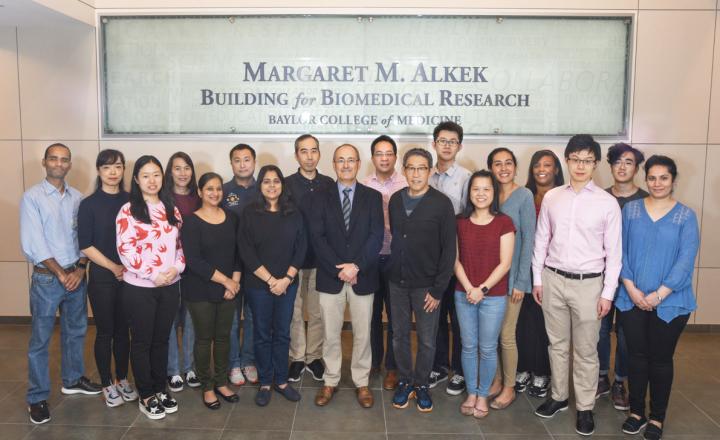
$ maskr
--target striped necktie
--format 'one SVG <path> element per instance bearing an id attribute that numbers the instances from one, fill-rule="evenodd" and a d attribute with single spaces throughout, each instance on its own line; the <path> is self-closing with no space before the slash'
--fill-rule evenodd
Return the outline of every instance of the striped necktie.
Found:
<path id="1" fill-rule="evenodd" d="M 349 230 L 351 206 L 349 195 L 351 188 L 344 188 L 343 191 L 344 197 L 343 195 L 342 208 L 343 216 L 346 230 Z"/>

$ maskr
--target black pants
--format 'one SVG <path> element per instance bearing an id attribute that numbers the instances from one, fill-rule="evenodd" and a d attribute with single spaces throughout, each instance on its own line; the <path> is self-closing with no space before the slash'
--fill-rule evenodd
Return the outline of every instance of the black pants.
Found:
<path id="1" fill-rule="evenodd" d="M 166 389 L 166 378 L 168 355 L 168 345 L 170 330 L 179 306 L 180 292 L 178 283 L 168 286 L 149 288 L 136 286 L 125 283 L 122 290 L 124 308 L 129 320 L 131 335 L 131 363 L 137 388 L 141 398 L 145 399 Z"/>
<path id="2" fill-rule="evenodd" d="M 689 314 L 678 316 L 668 323 L 659 318 L 656 311 L 644 311 L 634 307 L 626 312 L 618 312 L 619 321 L 624 331 L 629 356 L 628 375 L 630 411 L 634 415 L 645 416 L 645 398 L 649 384 L 650 394 L 650 411 L 649 418 L 660 422 L 664 421 L 669 400 L 673 378 L 673 357 L 678 340 L 689 319 Z"/>
<path id="3" fill-rule="evenodd" d="M 184 302 L 190 313 L 195 333 L 193 354 L 195 367 L 204 392 L 214 389 L 212 388 L 226 385 L 228 380 L 227 372 L 228 368 L 230 345 L 230 334 L 236 306 L 234 301 L 211 302 L 201 301 L 197 302 Z"/>
<path id="4" fill-rule="evenodd" d="M 394 327 L 393 346 L 400 381 L 421 386 L 428 383 L 434 357 L 438 326 L 439 308 L 430 313 L 424 311 L 424 300 L 429 288 L 403 288 L 390 281 L 389 286 L 390 304 L 392 311 Z M 417 338 L 417 353 L 414 371 L 412 367 L 413 358 L 411 350 L 411 334 L 413 313 L 414 313 Z"/>
<path id="5" fill-rule="evenodd" d="M 550 367 L 548 347 L 549 343 L 543 313 L 541 306 L 537 304 L 531 294 L 525 294 L 519 315 L 516 333 L 516 337 L 518 350 L 518 372 L 528 372 L 536 376 L 550 376 Z"/>
<path id="6" fill-rule="evenodd" d="M 121 298 L 121 290 L 122 282 L 117 280 L 108 270 L 91 263 L 89 270 L 88 295 L 94 317 L 96 329 L 96 336 L 94 344 L 94 355 L 102 386 L 106 387 L 112 385 L 111 365 L 113 355 L 115 359 L 115 371 L 117 380 L 126 379 L 128 374 L 130 348 L 128 323 L 124 313 Z"/>
<path id="7" fill-rule="evenodd" d="M 385 275 L 385 268 L 389 259 L 389 255 L 380 255 L 379 266 L 380 287 L 374 294 L 372 319 L 371 324 L 371 337 L 372 367 L 380 369 L 384 356 L 386 370 L 396 370 L 396 366 L 392 341 L 393 337 L 392 316 L 391 309 L 389 303 L 388 280 Z M 385 309 L 388 318 L 387 335 L 387 341 L 385 346 L 382 316 L 383 308 Z"/>
<path id="8" fill-rule="evenodd" d="M 457 280 L 453 275 L 443 295 L 440 305 L 439 320 L 434 361 L 432 371 L 452 370 L 454 374 L 463 375 L 461 359 L 462 350 L 459 325 L 456 312 L 454 294 Z M 452 352 L 450 352 L 450 329 L 452 332 Z M 450 319 L 448 324 L 448 315 Z"/>

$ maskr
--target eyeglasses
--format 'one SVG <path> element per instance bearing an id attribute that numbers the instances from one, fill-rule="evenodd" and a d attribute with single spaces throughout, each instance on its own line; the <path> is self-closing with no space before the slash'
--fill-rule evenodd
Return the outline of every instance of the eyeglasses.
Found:
<path id="1" fill-rule="evenodd" d="M 635 163 L 634 161 L 630 159 L 626 160 L 625 161 L 619 159 L 614 162 L 613 161 L 613 166 L 619 167 L 619 166 L 623 165 L 629 168 L 631 168 L 635 167 Z"/>
<path id="2" fill-rule="evenodd" d="M 381 152 L 379 151 L 374 153 L 374 156 L 380 158 L 387 157 L 391 157 L 395 156 L 395 153 L 393 152 Z"/>
<path id="3" fill-rule="evenodd" d="M 352 158 L 346 159 L 341 158 L 334 161 L 336 163 L 342 166 L 343 165 L 347 164 L 348 165 L 354 165 L 360 161 L 357 159 Z"/>
<path id="4" fill-rule="evenodd" d="M 429 171 L 429 167 L 425 166 L 416 167 L 406 166 L 405 169 L 409 174 L 413 174 L 417 173 L 419 174 L 423 174 Z"/>
<path id="5" fill-rule="evenodd" d="M 595 159 L 584 159 L 572 158 L 568 158 L 567 160 L 569 164 L 574 165 L 579 165 L 581 164 L 588 167 L 593 165 L 597 162 L 596 161 Z"/>
<path id="6" fill-rule="evenodd" d="M 438 138 L 435 142 L 437 145 L 442 146 L 449 146 L 454 147 L 460 145 L 459 141 L 452 139 Z"/>

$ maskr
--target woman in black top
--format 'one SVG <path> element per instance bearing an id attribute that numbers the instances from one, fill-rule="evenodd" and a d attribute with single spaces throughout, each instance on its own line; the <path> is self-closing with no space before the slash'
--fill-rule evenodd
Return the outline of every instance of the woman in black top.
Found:
<path id="1" fill-rule="evenodd" d="M 120 300 L 120 289 L 122 282 L 123 267 L 120 262 L 116 246 L 115 219 L 120 209 L 128 200 L 128 195 L 123 186 L 123 176 L 125 169 L 125 160 L 123 154 L 116 150 L 105 149 L 99 153 L 96 160 L 97 178 L 95 191 L 80 203 L 78 215 L 78 238 L 80 250 L 90 259 L 88 290 L 88 294 L 96 325 L 96 337 L 94 345 L 94 354 L 103 389 L 106 406 L 115 407 L 126 401 L 132 401 L 138 398 L 137 393 L 127 380 L 129 357 L 129 329 Z M 111 359 L 114 353 L 115 360 L 115 381 L 113 381 L 111 371 Z"/>
<path id="2" fill-rule="evenodd" d="M 227 368 L 229 353 L 229 339 L 235 308 L 233 300 L 239 289 L 240 273 L 236 249 L 237 217 L 219 206 L 223 199 L 222 178 L 215 173 L 206 173 L 199 179 L 198 190 L 202 204 L 200 208 L 185 219 L 182 238 L 186 260 L 186 271 L 183 276 L 182 296 L 191 316 L 195 331 L 194 350 L 194 362 L 203 390 L 203 402 L 209 409 L 219 409 L 218 393 L 226 402 L 236 403 L 239 397 L 227 387 Z M 211 373 L 211 355 L 214 360 L 214 374 Z"/>
<path id="3" fill-rule="evenodd" d="M 302 216 L 290 201 L 288 191 L 284 191 L 284 178 L 279 168 L 273 165 L 261 167 L 258 176 L 260 190 L 255 201 L 243 210 L 239 236 L 239 250 L 244 264 L 246 276 L 244 286 L 253 315 L 254 345 L 260 385 L 255 401 L 258 406 L 265 406 L 270 402 L 270 388 L 274 384 L 275 390 L 291 401 L 300 401 L 300 394 L 288 384 L 288 367 L 290 327 L 297 288 L 296 275 L 304 259 L 307 247 L 306 236 Z"/>

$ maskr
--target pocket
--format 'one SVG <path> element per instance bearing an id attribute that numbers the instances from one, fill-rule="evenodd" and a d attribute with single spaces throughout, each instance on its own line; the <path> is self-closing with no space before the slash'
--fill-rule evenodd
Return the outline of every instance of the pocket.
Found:
<path id="1" fill-rule="evenodd" d="M 32 283 L 35 284 L 45 286 L 51 285 L 54 281 L 55 280 L 55 276 L 50 274 L 43 274 L 35 272 L 33 272 L 32 277 Z"/>

